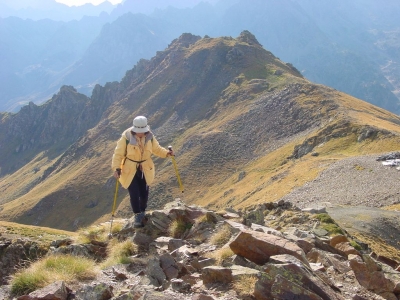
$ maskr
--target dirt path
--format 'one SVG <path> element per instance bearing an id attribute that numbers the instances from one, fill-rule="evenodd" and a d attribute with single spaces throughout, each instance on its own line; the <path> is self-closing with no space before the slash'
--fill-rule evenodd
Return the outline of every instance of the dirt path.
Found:
<path id="1" fill-rule="evenodd" d="M 351 235 L 357 235 L 361 234 L 368 239 L 368 244 L 377 242 L 379 238 L 396 249 L 387 249 L 385 253 L 396 252 L 395 256 L 400 258 L 400 212 L 383 210 L 382 207 L 400 203 L 400 171 L 393 167 L 384 166 L 381 162 L 376 160 L 381 155 L 370 155 L 345 159 L 334 163 L 324 171 L 314 180 L 299 188 L 281 199 L 288 201 L 301 208 L 326 206 L 328 212 L 335 221 Z"/>
<path id="2" fill-rule="evenodd" d="M 334 163 L 320 174 L 314 181 L 308 183 L 282 198 L 286 201 L 289 201 L 301 208 L 316 206 L 324 202 L 329 202 L 333 205 L 346 205 L 357 206 L 380 207 L 400 203 L 400 171 L 393 167 L 383 166 L 382 163 L 376 160 L 379 155 L 371 155 L 369 156 L 361 156 L 344 159 Z"/>

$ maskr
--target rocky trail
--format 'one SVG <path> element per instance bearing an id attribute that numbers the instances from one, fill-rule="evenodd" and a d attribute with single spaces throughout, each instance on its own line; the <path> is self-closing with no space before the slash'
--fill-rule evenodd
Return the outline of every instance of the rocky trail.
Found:
<path id="1" fill-rule="evenodd" d="M 225 299 L 398 299 L 400 292 L 400 275 L 397 264 L 391 267 L 369 249 L 368 245 L 360 244 L 349 235 L 329 232 L 330 219 L 324 208 L 300 209 L 288 202 L 266 203 L 242 212 L 227 208 L 225 212 L 218 213 L 198 207 L 186 205 L 179 200 L 167 204 L 163 210 L 153 211 L 147 215 L 147 223 L 143 228 L 133 229 L 132 219 L 120 220 L 125 226 L 113 235 L 113 240 L 130 241 L 136 245 L 138 250 L 130 259 L 128 263 L 113 265 L 100 270 L 94 280 L 72 283 L 59 281 L 25 295 L 10 295 L 9 276 L 13 274 L 18 261 L 27 259 L 26 255 L 35 249 L 35 242 L 24 239 L 10 240 L 0 236 L 0 260 L 2 284 L 0 291 L 0 299 L 17 299 L 21 300 L 48 299 L 194 299 L 202 300 Z M 78 255 L 101 261 L 108 257 L 107 243 L 93 240 L 84 244 L 75 243 L 69 239 L 53 241 L 47 252 L 36 256 L 63 254 Z M 186 224 L 180 233 L 171 234 L 171 224 L 179 220 Z"/>

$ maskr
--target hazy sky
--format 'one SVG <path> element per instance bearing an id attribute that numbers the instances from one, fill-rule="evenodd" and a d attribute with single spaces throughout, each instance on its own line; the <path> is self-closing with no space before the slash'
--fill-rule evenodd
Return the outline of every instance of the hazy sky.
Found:
<path id="1" fill-rule="evenodd" d="M 87 3 L 91 3 L 94 5 L 98 5 L 108 0 L 57 0 L 55 1 L 61 3 L 68 5 L 69 6 L 78 6 L 83 5 Z M 124 0 L 109 0 L 107 1 L 111 3 L 114 4 L 116 4 L 120 3 Z"/>

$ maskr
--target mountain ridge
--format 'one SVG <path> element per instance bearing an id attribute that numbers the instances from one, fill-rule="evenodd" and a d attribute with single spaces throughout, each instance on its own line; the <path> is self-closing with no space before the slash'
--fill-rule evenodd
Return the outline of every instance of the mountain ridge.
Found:
<path id="1" fill-rule="evenodd" d="M 70 40 L 71 31 L 59 31 L 60 36 L 50 41 L 65 46 L 66 53 L 61 57 L 72 58 L 62 71 L 56 67 L 65 63 L 59 57 L 62 53 L 50 51 L 45 62 L 38 58 L 21 68 L 3 69 L 2 82 L 8 82 L 0 90 L 11 92 L 3 96 L 1 102 L 7 101 L 7 110 L 17 110 L 19 106 L 30 101 L 39 102 L 45 100 L 63 85 L 73 85 L 80 91 L 88 95 L 96 83 L 104 84 L 108 81 L 120 80 L 124 72 L 129 69 L 142 58 L 150 59 L 156 51 L 164 50 L 172 39 L 184 32 L 189 32 L 202 36 L 237 36 L 242 30 L 248 30 L 257 35 L 259 41 L 282 60 L 293 64 L 310 80 L 330 86 L 396 113 L 399 109 L 399 83 L 397 74 L 399 68 L 397 19 L 393 17 L 399 9 L 398 4 L 391 2 L 382 8 L 373 1 L 364 1 L 361 6 L 359 1 L 327 3 L 299 1 L 292 0 L 278 3 L 271 1 L 254 1 L 249 8 L 246 1 L 219 2 L 214 5 L 202 3 L 191 9 L 178 9 L 170 7 L 163 10 L 159 9 L 150 15 L 133 15 L 128 23 L 129 29 L 119 21 L 104 15 L 91 21 L 104 25 L 104 33 L 94 36 L 87 36 L 86 41 Z M 81 50 L 90 39 L 91 45 L 89 50 L 77 58 L 68 46 Z M 6 42 L 16 55 L 28 47 L 32 53 L 36 53 L 35 42 L 26 46 L 14 48 Z M 7 55 L 8 59 L 4 65 L 13 60 L 13 55 Z M 52 44 L 45 49 L 60 50 Z M 101 72 L 94 68 L 96 63 L 101 66 Z M 81 33 L 88 29 L 83 26 Z M 358 15 L 359 10 L 363 16 Z"/>
<path id="2" fill-rule="evenodd" d="M 68 146 L 50 156 L 38 151 L 31 155 L 31 160 L 18 170 L 2 177 L 0 192 L 8 197 L 0 202 L 0 216 L 6 220 L 30 224 L 52 226 L 63 229 L 76 229 L 91 223 L 109 213 L 115 185 L 110 168 L 111 154 L 122 131 L 130 126 L 134 116 L 141 114 L 148 116 L 150 126 L 163 146 L 173 145 L 178 154 L 176 158 L 186 189 L 185 198 L 186 202 L 217 208 L 228 205 L 239 207 L 275 201 L 293 189 L 313 179 L 322 168 L 317 165 L 349 156 L 395 150 L 399 139 L 400 117 L 327 87 L 311 83 L 289 64 L 283 63 L 270 52 L 262 48 L 252 33 L 245 31 L 236 39 L 230 37 L 212 38 L 184 34 L 170 44 L 169 48 L 149 60 L 143 60 L 127 73 L 122 81 L 96 87 L 90 99 L 82 95 L 87 105 L 76 117 L 80 120 L 87 120 L 79 128 L 84 133 Z M 150 208 L 161 207 L 179 192 L 170 160 L 156 161 L 158 170 L 157 181 L 151 190 Z M 118 199 L 118 216 L 129 216 L 130 210 L 125 191 L 121 190 Z M 5 152 L 2 146 L 1 157 L 6 161 L 24 153 Z M 72 87 L 65 87 L 62 91 L 76 94 Z M 316 158 L 310 154 L 318 147 L 320 155 Z M 282 180 L 274 180 L 280 174 L 286 174 Z M 101 108 L 94 109 L 99 101 Z M 30 190 L 25 196 L 20 192 Z M 60 221 L 59 214 L 65 217 Z M 366 134 L 372 128 L 372 134 Z"/>

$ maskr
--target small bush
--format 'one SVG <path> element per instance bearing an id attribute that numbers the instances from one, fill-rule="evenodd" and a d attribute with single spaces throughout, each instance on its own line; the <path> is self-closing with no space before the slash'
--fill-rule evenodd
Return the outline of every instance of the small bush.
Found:
<path id="1" fill-rule="evenodd" d="M 224 224 L 226 225 L 221 226 L 210 238 L 210 243 L 213 245 L 222 246 L 226 244 L 228 242 L 232 235 L 229 225 Z"/>
<path id="2" fill-rule="evenodd" d="M 13 276 L 11 282 L 11 292 L 15 295 L 21 295 L 26 294 L 43 287 L 55 281 L 61 280 L 70 283 L 94 278 L 96 274 L 95 261 L 83 257 L 79 257 L 68 255 L 55 255 L 53 256 L 49 256 L 34 263 L 28 268 L 20 271 Z"/>
<path id="3" fill-rule="evenodd" d="M 192 225 L 191 223 L 186 221 L 184 218 L 178 217 L 177 219 L 173 220 L 170 224 L 169 229 L 168 231 L 171 237 L 176 238 L 181 238 L 184 233 L 192 227 Z"/>
<path id="4" fill-rule="evenodd" d="M 105 268 L 112 265 L 119 264 L 127 264 L 132 262 L 131 258 L 129 257 L 137 253 L 137 247 L 132 241 L 128 240 L 125 241 L 121 242 L 111 242 L 108 246 L 108 258 L 101 264 L 101 268 Z"/>
<path id="5" fill-rule="evenodd" d="M 250 297 L 253 295 L 254 291 L 255 285 L 258 279 L 255 275 L 242 275 L 235 279 L 232 286 L 239 296 L 244 297 Z"/>

